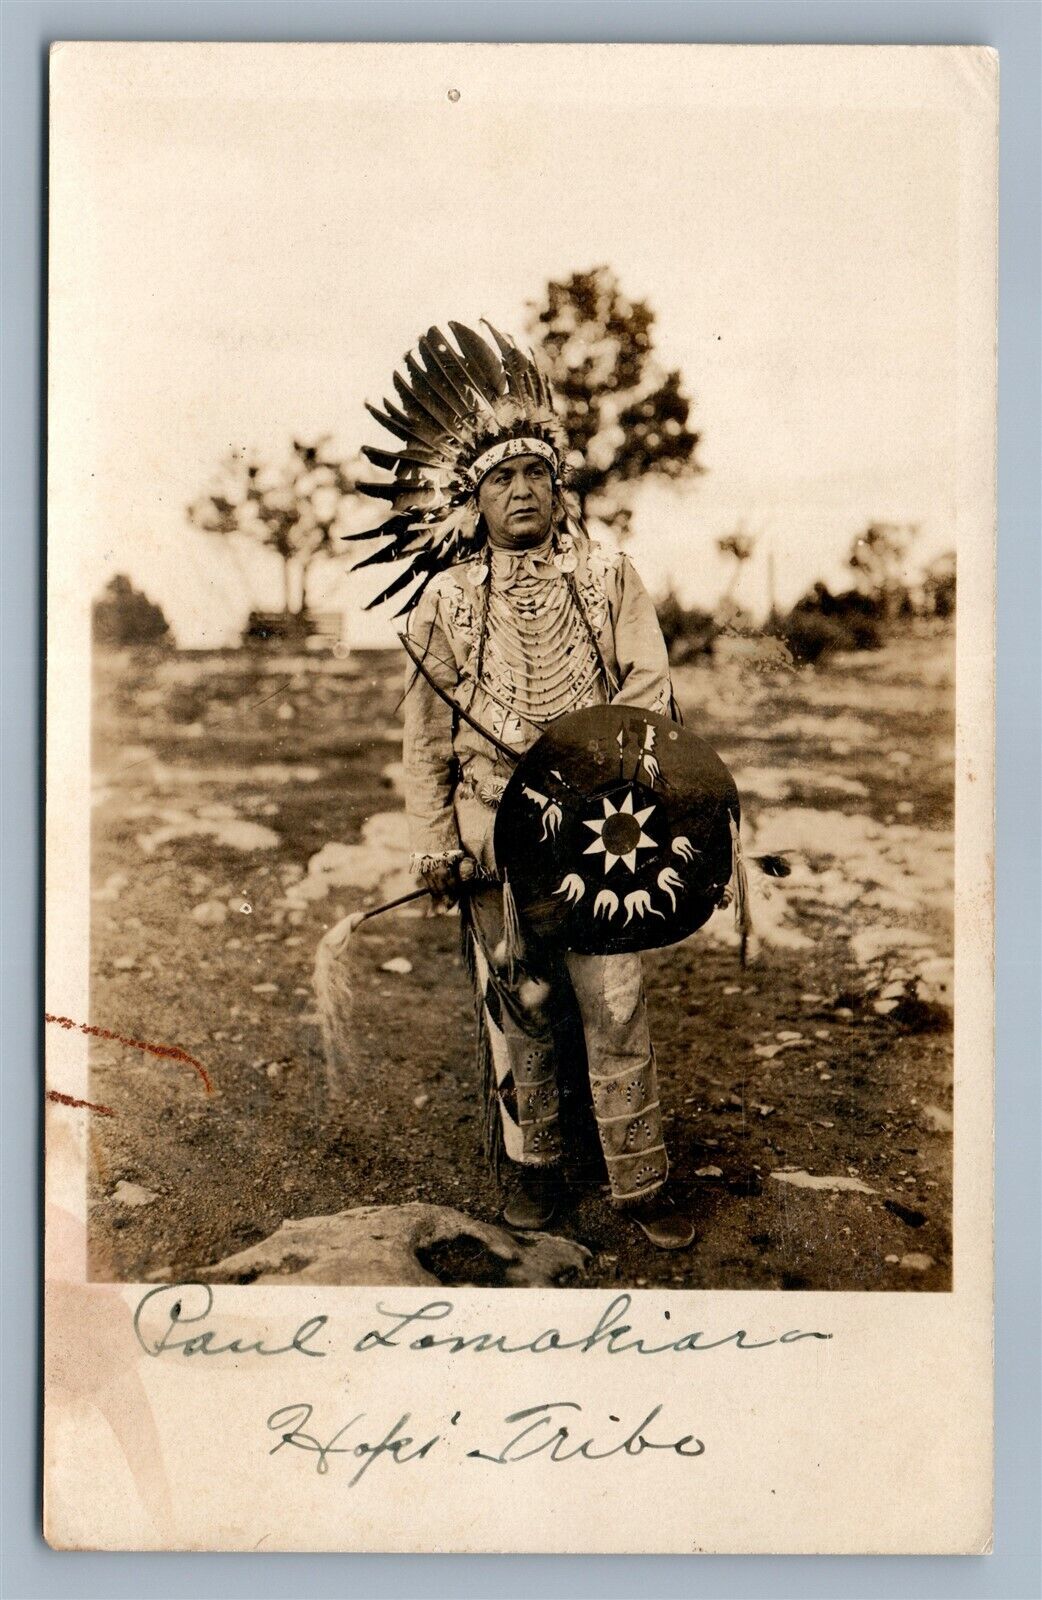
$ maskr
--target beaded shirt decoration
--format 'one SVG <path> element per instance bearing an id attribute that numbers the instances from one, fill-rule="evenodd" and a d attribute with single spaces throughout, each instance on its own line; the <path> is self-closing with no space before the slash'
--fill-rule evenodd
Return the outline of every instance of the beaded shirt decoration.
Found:
<path id="1" fill-rule="evenodd" d="M 569 556 L 554 551 L 550 541 L 537 552 L 491 552 L 477 674 L 493 695 L 527 721 L 542 727 L 564 713 L 596 701 L 598 681 L 603 677 L 601 656 L 568 569 Z"/>

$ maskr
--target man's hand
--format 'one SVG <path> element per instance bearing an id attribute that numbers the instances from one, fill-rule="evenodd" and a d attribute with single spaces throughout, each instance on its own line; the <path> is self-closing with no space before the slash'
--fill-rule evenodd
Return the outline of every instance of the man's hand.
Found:
<path id="1" fill-rule="evenodd" d="M 473 878 L 477 870 L 477 863 L 470 856 L 464 856 L 460 859 L 434 860 L 419 875 L 422 883 L 430 891 L 433 912 L 443 914 L 456 904 L 463 884 Z"/>

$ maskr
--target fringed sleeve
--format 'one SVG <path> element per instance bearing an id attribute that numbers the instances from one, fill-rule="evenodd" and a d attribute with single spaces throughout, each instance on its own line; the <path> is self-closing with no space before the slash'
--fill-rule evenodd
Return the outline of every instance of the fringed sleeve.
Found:
<path id="1" fill-rule="evenodd" d="M 454 714 L 411 662 L 407 662 L 404 702 L 403 783 L 413 857 L 449 857 L 459 852 L 461 846 L 452 802 L 457 770 L 453 748 Z M 414 610 L 408 628 L 410 641 L 436 681 L 452 694 L 459 682 L 452 651 L 439 620 L 439 596 L 428 589 Z"/>
<path id="2" fill-rule="evenodd" d="M 636 569 L 623 553 L 617 563 L 614 602 L 611 606 L 616 658 L 619 670 L 620 686 L 612 702 L 636 705 L 662 715 L 669 715 L 672 691 L 666 647 L 653 604 Z"/>

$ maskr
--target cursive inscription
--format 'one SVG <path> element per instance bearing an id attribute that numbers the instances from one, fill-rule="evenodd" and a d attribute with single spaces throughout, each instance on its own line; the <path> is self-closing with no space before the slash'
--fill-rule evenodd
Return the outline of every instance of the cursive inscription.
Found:
<path id="1" fill-rule="evenodd" d="M 456 1312 L 452 1300 L 435 1300 L 400 1310 L 377 1303 L 376 1314 L 383 1325 L 369 1329 L 356 1339 L 352 1349 L 359 1356 L 385 1350 L 433 1352 L 452 1357 L 467 1352 L 520 1356 L 601 1351 L 606 1354 L 650 1357 L 709 1352 L 730 1349 L 746 1352 L 794 1345 L 804 1340 L 827 1341 L 833 1336 L 824 1331 L 792 1329 L 768 1338 L 754 1338 L 744 1327 L 716 1337 L 698 1329 L 651 1338 L 628 1320 L 633 1296 L 622 1292 L 611 1299 L 584 1331 L 569 1334 L 553 1326 L 522 1338 L 490 1329 L 477 1332 L 432 1331 L 435 1324 L 443 1327 Z M 214 1292 L 206 1283 L 190 1282 L 155 1287 L 144 1295 L 134 1311 L 133 1326 L 139 1344 L 148 1356 L 250 1354 L 264 1357 L 295 1354 L 322 1358 L 330 1351 L 313 1347 L 330 1318 L 322 1314 L 307 1318 L 285 1342 L 226 1340 L 213 1328 L 199 1325 L 209 1321 L 214 1303 Z M 671 1310 L 661 1312 L 665 1324 L 671 1323 Z"/>
<path id="2" fill-rule="evenodd" d="M 280 1435 L 269 1454 L 274 1455 L 286 1445 L 316 1454 L 316 1470 L 321 1474 L 328 1472 L 330 1456 L 347 1455 L 362 1462 L 348 1481 L 348 1487 L 354 1487 L 378 1459 L 385 1458 L 398 1465 L 426 1458 L 440 1441 L 442 1435 L 434 1434 L 419 1445 L 414 1437 L 401 1431 L 410 1421 L 410 1413 L 402 1414 L 377 1444 L 356 1436 L 353 1443 L 347 1438 L 365 1419 L 366 1414 L 361 1412 L 339 1428 L 324 1445 L 315 1434 L 308 1432 L 314 1407 L 306 1402 L 279 1407 L 267 1420 L 267 1427 Z"/>
<path id="3" fill-rule="evenodd" d="M 507 1467 L 539 1456 L 556 1463 L 578 1460 L 596 1462 L 618 1456 L 634 1459 L 647 1452 L 666 1452 L 690 1460 L 705 1454 L 705 1444 L 689 1432 L 668 1438 L 659 1423 L 663 1404 L 653 1405 L 635 1425 L 612 1413 L 599 1428 L 587 1420 L 584 1407 L 578 1402 L 563 1400 L 535 1404 L 510 1413 L 503 1420 L 502 1433 L 485 1444 L 465 1450 L 465 1458 Z M 398 1466 L 427 1459 L 437 1447 L 446 1445 L 462 1414 L 455 1412 L 447 1430 L 423 1436 L 412 1428 L 412 1414 L 405 1412 L 373 1443 L 371 1426 L 364 1411 L 355 1415 L 324 1442 L 312 1428 L 314 1405 L 301 1402 L 280 1407 L 267 1418 L 267 1428 L 279 1436 L 269 1454 L 274 1455 L 287 1446 L 315 1455 L 317 1473 L 326 1474 L 332 1457 L 345 1456 L 359 1463 L 346 1484 L 353 1488 L 381 1458 Z"/>
<path id="4" fill-rule="evenodd" d="M 162 1285 L 146 1293 L 136 1307 L 133 1320 L 134 1331 L 141 1348 L 151 1357 L 177 1352 L 186 1357 L 198 1355 L 248 1354 L 269 1357 L 294 1353 L 309 1357 L 325 1357 L 327 1351 L 308 1347 L 330 1319 L 323 1314 L 312 1317 L 301 1324 L 288 1342 L 274 1345 L 259 1339 L 245 1342 L 237 1338 L 221 1343 L 214 1329 L 197 1327 L 209 1318 L 213 1305 L 213 1290 L 203 1283 L 185 1283 L 176 1286 Z M 181 1337 L 181 1329 L 191 1326 L 195 1331 Z"/>
<path id="5" fill-rule="evenodd" d="M 575 1401 L 540 1403 L 510 1414 L 505 1419 L 506 1425 L 524 1424 L 494 1455 L 478 1448 L 467 1451 L 469 1457 L 506 1465 L 543 1455 L 556 1462 L 579 1458 L 594 1461 L 622 1454 L 633 1458 L 647 1451 L 670 1451 L 681 1457 L 698 1457 L 706 1451 L 703 1442 L 689 1433 L 674 1439 L 653 1439 L 644 1431 L 657 1421 L 663 1409 L 661 1404 L 655 1405 L 639 1423 L 609 1445 L 592 1436 L 583 1438 L 578 1435 L 587 1431 L 587 1424 L 579 1425 L 583 1407 Z M 626 1429 L 619 1416 L 609 1414 L 609 1422 Z"/>
<path id="6" fill-rule="evenodd" d="M 676 1353 L 702 1353 L 728 1346 L 741 1350 L 760 1350 L 776 1345 L 790 1345 L 805 1339 L 828 1340 L 831 1334 L 815 1331 L 790 1330 L 770 1339 L 755 1340 L 743 1328 L 714 1339 L 699 1331 L 690 1331 L 663 1341 L 651 1341 L 642 1335 L 634 1335 L 634 1327 L 625 1320 L 633 1300 L 627 1292 L 614 1297 L 587 1332 L 569 1338 L 556 1328 L 547 1328 L 530 1338 L 513 1343 L 506 1333 L 482 1332 L 473 1334 L 418 1332 L 424 1324 L 443 1322 L 454 1313 L 451 1301 L 432 1301 L 416 1309 L 397 1311 L 378 1304 L 376 1313 L 390 1323 L 386 1328 L 368 1330 L 353 1346 L 358 1354 L 380 1349 L 439 1350 L 452 1356 L 467 1351 L 479 1353 L 493 1351 L 505 1355 L 541 1355 L 553 1352 L 576 1352 L 583 1355 L 600 1348 L 610 1355 L 631 1354 L 648 1357 Z M 669 1321 L 672 1313 L 664 1311 L 664 1320 Z"/>

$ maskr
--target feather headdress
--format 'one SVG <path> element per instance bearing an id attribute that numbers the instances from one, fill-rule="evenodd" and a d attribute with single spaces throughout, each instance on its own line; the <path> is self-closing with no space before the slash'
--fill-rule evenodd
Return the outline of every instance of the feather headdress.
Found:
<path id="1" fill-rule="evenodd" d="M 395 372 L 393 382 L 399 405 L 384 398 L 382 410 L 367 403 L 367 410 L 397 441 L 396 449 L 362 448 L 367 460 L 393 476 L 383 481 L 358 483 L 360 491 L 391 503 L 392 515 L 378 528 L 344 537 L 383 541 L 378 549 L 354 565 L 359 568 L 384 562 L 408 562 L 406 569 L 369 603 L 369 609 L 409 589 L 398 616 L 411 611 L 434 574 L 480 550 L 485 535 L 479 525 L 477 490 L 484 475 L 504 459 L 532 453 L 545 460 L 560 486 L 568 440 L 554 411 L 551 391 L 533 356 L 485 322 L 496 348 L 469 327 L 450 321 L 456 347 L 434 326 L 404 358 L 405 375 Z"/>

